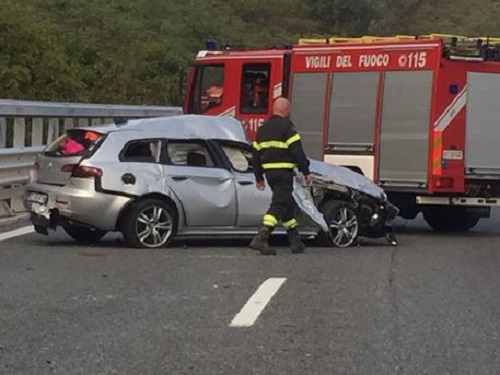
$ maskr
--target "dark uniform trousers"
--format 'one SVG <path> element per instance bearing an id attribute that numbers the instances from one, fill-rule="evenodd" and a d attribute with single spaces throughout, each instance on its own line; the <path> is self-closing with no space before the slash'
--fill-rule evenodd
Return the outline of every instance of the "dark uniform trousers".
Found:
<path id="1" fill-rule="evenodd" d="M 294 200 L 292 195 L 294 172 L 290 169 L 273 169 L 265 171 L 265 173 L 268 184 L 272 191 L 272 199 L 271 204 L 267 212 L 263 218 L 263 225 L 274 228 L 280 219 L 285 228 L 290 229 L 297 227 L 298 223 L 294 218 Z"/>

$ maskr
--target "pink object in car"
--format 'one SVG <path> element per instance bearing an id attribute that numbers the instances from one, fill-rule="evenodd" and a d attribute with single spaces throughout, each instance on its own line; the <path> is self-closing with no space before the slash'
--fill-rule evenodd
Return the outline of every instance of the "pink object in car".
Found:
<path id="1" fill-rule="evenodd" d="M 71 155 L 76 154 L 84 150 L 84 146 L 74 140 L 70 139 L 65 142 L 60 151 L 62 155 Z"/>

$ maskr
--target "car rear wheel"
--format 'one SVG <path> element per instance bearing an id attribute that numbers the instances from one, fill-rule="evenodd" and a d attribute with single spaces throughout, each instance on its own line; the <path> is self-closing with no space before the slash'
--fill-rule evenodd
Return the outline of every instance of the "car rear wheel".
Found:
<path id="1" fill-rule="evenodd" d="M 102 238 L 108 233 L 102 230 L 86 227 L 75 225 L 65 225 L 63 228 L 68 235 L 73 238 L 76 242 L 84 244 L 89 244 L 98 242 Z"/>
<path id="2" fill-rule="evenodd" d="M 134 204 L 127 212 L 124 217 L 122 231 L 125 241 L 130 247 L 145 248 L 159 248 L 167 246 L 174 236 L 177 225 L 177 221 L 174 209 L 170 204 L 158 199 L 144 199 Z"/>
<path id="3" fill-rule="evenodd" d="M 318 243 L 323 246 L 333 246 L 341 248 L 346 248 L 354 244 L 358 238 L 359 224 L 359 220 L 355 210 L 349 202 L 336 200 L 325 202 L 321 210 L 324 216 L 326 222 L 330 229 L 329 235 L 323 232 L 318 235 Z"/>

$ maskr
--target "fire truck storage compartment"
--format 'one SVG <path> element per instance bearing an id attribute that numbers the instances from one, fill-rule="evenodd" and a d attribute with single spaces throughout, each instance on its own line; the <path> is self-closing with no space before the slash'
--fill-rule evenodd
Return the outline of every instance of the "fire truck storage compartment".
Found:
<path id="1" fill-rule="evenodd" d="M 343 72 L 341 73 L 333 73 L 332 78 L 332 87 L 330 99 L 328 137 L 328 143 L 334 150 L 357 151 L 373 151 L 374 126 L 377 100 L 377 92 L 379 76 L 379 72 Z"/>
<path id="2" fill-rule="evenodd" d="M 424 188 L 427 184 L 427 176 L 430 112 L 433 71 L 387 71 L 384 78 L 383 100 L 381 114 L 381 123 L 379 171 L 379 181 L 385 185 L 402 185 L 410 187 Z"/>
<path id="3" fill-rule="evenodd" d="M 467 76 L 466 134 L 465 142 L 465 163 L 467 175 L 491 175 L 500 176 L 500 78 L 500 74 L 488 73 L 469 72 Z"/>
<path id="4" fill-rule="evenodd" d="M 323 117 L 326 93 L 327 73 L 295 73 L 292 78 L 292 91 L 291 98 L 292 102 L 291 113 L 291 119 L 297 128 L 301 135 L 303 146 L 308 157 L 322 161 L 323 153 Z"/>
<path id="5" fill-rule="evenodd" d="M 343 166 L 359 168 L 362 174 L 371 179 L 374 177 L 374 138 L 378 87 L 380 72 L 336 72 L 332 74 L 330 98 L 328 117 L 328 144 L 324 161 Z"/>

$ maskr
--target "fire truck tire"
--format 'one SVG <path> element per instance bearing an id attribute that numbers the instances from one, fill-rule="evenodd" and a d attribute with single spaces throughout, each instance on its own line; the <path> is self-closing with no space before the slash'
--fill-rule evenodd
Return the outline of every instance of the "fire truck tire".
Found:
<path id="1" fill-rule="evenodd" d="M 440 232 L 465 232 L 473 228 L 479 222 L 479 217 L 473 214 L 467 213 L 463 207 L 439 207 L 427 209 L 423 213 L 424 219 L 433 230 Z"/>
<path id="2" fill-rule="evenodd" d="M 358 215 L 351 203 L 340 200 L 328 200 L 321 208 L 321 212 L 322 212 L 326 222 L 330 228 L 330 234 L 327 234 L 321 231 L 316 238 L 316 242 L 317 246 L 346 248 L 355 245 L 358 239 L 359 227 L 360 225 Z"/>

